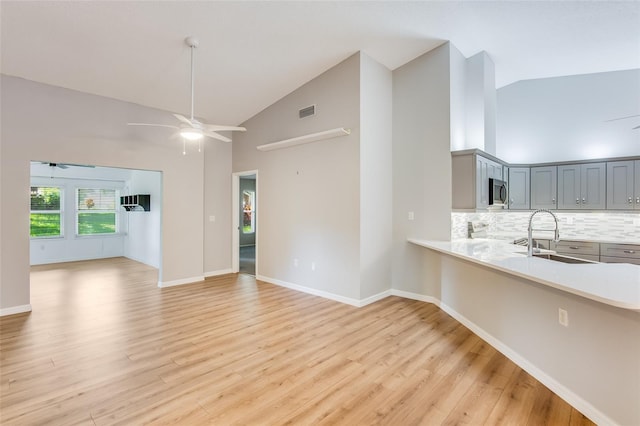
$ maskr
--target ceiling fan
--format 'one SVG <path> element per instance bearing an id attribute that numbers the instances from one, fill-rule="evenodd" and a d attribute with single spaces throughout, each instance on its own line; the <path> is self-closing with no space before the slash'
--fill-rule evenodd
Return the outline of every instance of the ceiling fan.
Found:
<path id="1" fill-rule="evenodd" d="M 610 122 L 627 119 L 633 118 L 640 117 L 640 114 L 635 114 L 637 115 L 633 115 L 622 117 L 616 118 L 608 120 L 603 121 L 605 122 Z M 633 127 L 632 126 L 632 130 L 640 129 L 640 125 L 637 126 Z"/>
<path id="2" fill-rule="evenodd" d="M 185 39 L 185 43 L 191 50 L 191 108 L 190 117 L 188 118 L 180 114 L 173 114 L 181 123 L 174 125 L 143 123 L 127 123 L 128 125 L 137 126 L 143 126 L 166 127 L 178 130 L 178 134 L 183 137 L 183 140 L 193 140 L 191 141 L 201 140 L 203 136 L 209 137 L 226 142 L 231 142 L 231 139 L 216 132 L 223 131 L 246 131 L 246 128 L 242 127 L 208 124 L 202 122 L 194 118 L 194 49 L 199 46 L 199 41 L 195 36 L 190 36 Z"/>
<path id="3" fill-rule="evenodd" d="M 45 162 L 41 162 L 41 164 L 49 165 L 52 169 L 56 167 L 62 169 L 66 169 L 70 167 L 80 167 L 91 168 L 95 168 L 95 166 L 91 165 L 84 165 L 68 163 L 63 163 Z"/>

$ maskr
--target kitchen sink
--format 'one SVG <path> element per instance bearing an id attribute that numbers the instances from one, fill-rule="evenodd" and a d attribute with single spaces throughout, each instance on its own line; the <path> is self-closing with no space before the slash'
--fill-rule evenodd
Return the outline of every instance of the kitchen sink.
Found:
<path id="1" fill-rule="evenodd" d="M 594 261 L 583 259 L 567 256 L 561 255 L 554 253 L 534 253 L 533 256 L 539 258 L 565 263 L 574 264 L 585 264 L 600 263 Z M 526 255 L 526 253 L 517 253 L 519 254 Z"/>
<path id="2" fill-rule="evenodd" d="M 537 253 L 533 256 L 550 260 L 566 263 L 576 264 L 597 263 L 597 262 L 583 259 L 556 254 L 546 253 Z"/>

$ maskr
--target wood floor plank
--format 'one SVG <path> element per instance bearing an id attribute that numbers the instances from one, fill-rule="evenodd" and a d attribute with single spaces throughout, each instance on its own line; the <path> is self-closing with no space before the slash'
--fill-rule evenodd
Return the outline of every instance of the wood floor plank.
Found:
<path id="1" fill-rule="evenodd" d="M 157 270 L 124 258 L 35 266 L 31 272 L 31 302 L 34 312 L 0 318 L 0 424 L 41 425 L 213 424 L 218 425 L 342 424 L 347 425 L 519 424 L 592 425 L 588 419 L 433 304 L 391 296 L 361 309 L 257 281 L 251 276 L 230 274 L 183 286 L 157 288 Z"/>

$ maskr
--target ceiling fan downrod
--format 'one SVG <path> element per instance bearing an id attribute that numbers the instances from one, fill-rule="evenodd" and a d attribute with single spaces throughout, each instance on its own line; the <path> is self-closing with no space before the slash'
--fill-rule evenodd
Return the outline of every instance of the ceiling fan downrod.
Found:
<path id="1" fill-rule="evenodd" d="M 199 41 L 196 37 L 190 36 L 185 39 L 185 43 L 190 47 L 191 53 L 191 99 L 190 120 L 193 121 L 194 119 L 194 49 L 198 47 Z"/>

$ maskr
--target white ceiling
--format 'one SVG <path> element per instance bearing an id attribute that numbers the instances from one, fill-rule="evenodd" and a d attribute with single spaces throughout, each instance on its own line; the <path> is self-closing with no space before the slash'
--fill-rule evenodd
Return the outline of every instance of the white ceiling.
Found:
<path id="1" fill-rule="evenodd" d="M 237 125 L 360 49 L 392 70 L 449 39 L 467 58 L 485 49 L 495 63 L 497 87 L 524 79 L 640 68 L 640 2 L 587 1 L 569 2 L 554 1 L 374 2 L 214 2 L 168 1 L 35 2 L 2 0 L 0 4 L 1 24 L 1 73 L 185 114 L 189 113 L 189 48 L 182 43 L 187 35 L 197 35 L 201 45 L 196 51 L 196 114 L 211 123 Z"/>

